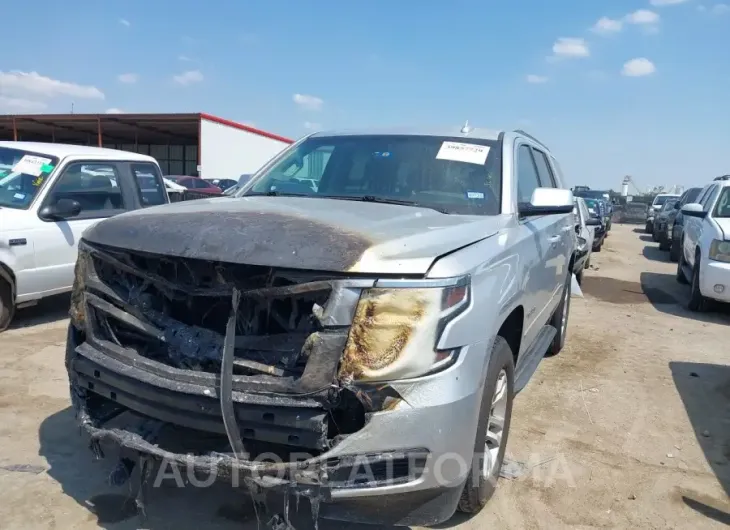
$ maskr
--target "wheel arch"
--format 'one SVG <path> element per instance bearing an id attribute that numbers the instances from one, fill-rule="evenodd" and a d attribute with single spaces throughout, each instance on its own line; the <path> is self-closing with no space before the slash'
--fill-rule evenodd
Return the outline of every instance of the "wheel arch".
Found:
<path id="1" fill-rule="evenodd" d="M 11 289 L 11 295 L 14 301 L 15 300 L 17 289 L 16 279 L 14 274 L 12 270 L 9 266 L 2 262 L 0 262 L 0 280 L 3 280 L 8 283 Z"/>
<path id="2" fill-rule="evenodd" d="M 524 326 L 524 309 L 522 305 L 518 305 L 509 314 L 502 323 L 497 333 L 497 335 L 505 339 L 512 350 L 514 360 L 516 365 L 520 352 Z"/>

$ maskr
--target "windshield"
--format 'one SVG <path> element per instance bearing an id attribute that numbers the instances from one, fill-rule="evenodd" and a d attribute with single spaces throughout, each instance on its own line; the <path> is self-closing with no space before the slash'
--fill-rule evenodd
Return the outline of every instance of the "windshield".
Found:
<path id="1" fill-rule="evenodd" d="M 685 204 L 692 203 L 694 203 L 697 199 L 702 190 L 702 188 L 691 188 L 687 193 L 685 197 L 682 202 Z"/>
<path id="2" fill-rule="evenodd" d="M 58 163 L 58 157 L 35 153 L 24 150 L 4 147 L 0 147 L 0 207 L 7 207 L 21 209 L 27 209 L 35 198 L 50 174 Z"/>
<path id="3" fill-rule="evenodd" d="M 678 197 L 667 195 L 660 195 L 654 198 L 653 205 L 656 206 L 662 206 L 666 203 L 665 202 L 671 199 L 675 199 Z"/>
<path id="4" fill-rule="evenodd" d="M 607 192 L 596 190 L 581 190 L 574 192 L 575 196 L 586 198 L 603 199 L 607 199 L 611 196 Z"/>
<path id="5" fill-rule="evenodd" d="M 598 199 L 584 198 L 584 200 L 588 209 L 591 214 L 598 214 L 599 210 L 599 203 Z"/>
<path id="6" fill-rule="evenodd" d="M 663 212 L 670 211 L 668 210 L 673 210 L 674 208 L 675 203 L 678 202 L 678 199 L 674 198 L 671 199 L 666 201 L 663 206 L 661 210 Z"/>
<path id="7" fill-rule="evenodd" d="M 724 187 L 718 200 L 715 210 L 714 217 L 719 218 L 730 218 L 730 187 Z"/>
<path id="8" fill-rule="evenodd" d="M 500 211 L 501 183 L 501 162 L 499 142 L 481 139 L 399 135 L 347 135 L 309 138 L 288 151 L 280 161 L 257 177 L 240 195 L 290 195 L 388 202 L 436 209 L 445 213 L 487 215 L 497 215 Z"/>

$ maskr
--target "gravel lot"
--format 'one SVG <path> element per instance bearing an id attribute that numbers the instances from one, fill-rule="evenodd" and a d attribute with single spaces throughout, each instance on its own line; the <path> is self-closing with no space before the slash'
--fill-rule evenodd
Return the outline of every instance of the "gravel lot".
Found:
<path id="1" fill-rule="evenodd" d="M 585 299 L 573 298 L 567 349 L 557 357 L 544 360 L 530 384 L 516 400 L 508 455 L 518 477 L 502 480 L 496 496 L 481 515 L 469 519 L 458 516 L 438 528 L 724 528 L 730 521 L 730 316 L 727 310 L 697 316 L 684 309 L 689 290 L 674 281 L 676 265 L 634 226 L 615 225 L 601 253 L 595 254 L 584 281 Z M 112 462 L 93 462 L 75 426 L 69 403 L 63 357 L 68 298 L 51 301 L 20 313 L 14 328 L 0 337 L 0 529 L 98 528 L 131 529 L 141 527 L 132 503 L 125 501 L 126 486 L 118 490 L 105 484 Z M 168 487 L 152 490 L 145 529 L 255 528 L 257 521 L 241 493 L 218 486 L 206 489 Z M 321 522 L 320 529 L 370 527 Z M 292 521 L 298 530 L 312 528 L 311 520 Z"/>

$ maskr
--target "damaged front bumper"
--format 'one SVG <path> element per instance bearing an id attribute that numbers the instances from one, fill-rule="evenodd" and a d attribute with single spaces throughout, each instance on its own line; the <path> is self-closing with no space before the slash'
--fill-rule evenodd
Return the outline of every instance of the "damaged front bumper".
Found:
<path id="1" fill-rule="evenodd" d="M 488 344 L 465 345 L 438 370 L 421 377 L 385 382 L 356 381 L 341 372 L 348 333 L 341 323 L 355 319 L 355 305 L 346 300 L 351 294 L 340 288 L 336 297 L 343 303 L 321 307 L 319 318 L 331 324 L 331 329 L 320 330 L 304 369 L 294 374 L 280 363 L 242 363 L 246 373 L 259 372 L 258 376 L 234 375 L 234 363 L 243 360 L 229 340 L 207 346 L 221 349 L 220 373 L 165 364 L 126 343 L 118 332 L 109 334 L 109 324 L 100 314 L 109 315 L 131 327 L 151 334 L 160 333 L 139 310 L 140 306 L 131 307 L 87 262 L 80 258 L 72 306 L 66 360 L 70 378 L 72 399 L 78 418 L 96 452 L 109 442 L 120 448 L 126 461 L 147 460 L 209 474 L 246 487 L 254 499 L 289 495 L 308 498 L 317 517 L 384 524 L 434 524 L 449 518 L 454 512 L 471 462 Z M 229 313 L 225 337 L 235 336 L 235 309 Z M 195 337 L 198 347 L 206 334 L 197 330 Z"/>

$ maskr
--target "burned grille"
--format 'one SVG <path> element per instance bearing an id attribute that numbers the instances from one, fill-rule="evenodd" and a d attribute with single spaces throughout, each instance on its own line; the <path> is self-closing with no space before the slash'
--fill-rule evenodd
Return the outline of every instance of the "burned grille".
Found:
<path id="1" fill-rule="evenodd" d="M 97 338 L 135 351 L 143 357 L 177 368 L 220 374 L 226 325 L 232 308 L 231 295 L 234 288 L 241 291 L 235 326 L 234 375 L 261 375 L 301 377 L 312 351 L 324 340 L 346 339 L 347 330 L 341 326 L 328 329 L 317 316 L 332 294 L 335 277 L 317 273 L 180 258 L 173 258 L 100 248 L 90 253 L 90 261 L 96 282 L 87 282 L 88 298 L 97 296 L 120 311 L 106 311 L 103 303 L 94 304 L 94 332 Z"/>

